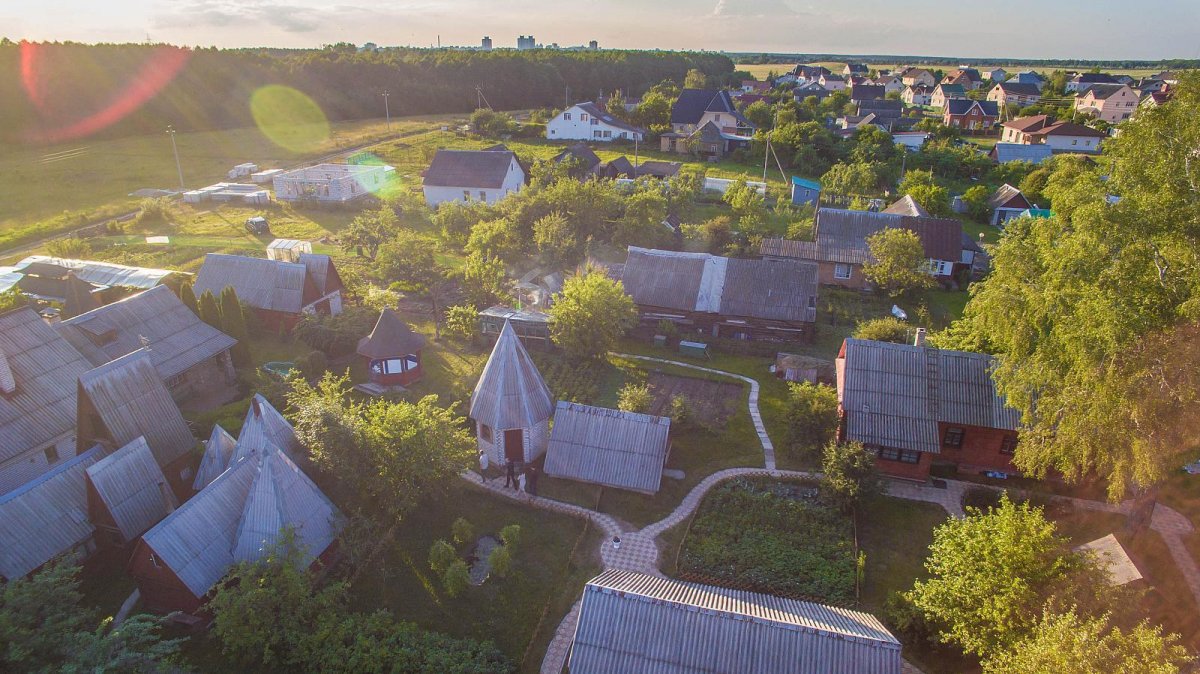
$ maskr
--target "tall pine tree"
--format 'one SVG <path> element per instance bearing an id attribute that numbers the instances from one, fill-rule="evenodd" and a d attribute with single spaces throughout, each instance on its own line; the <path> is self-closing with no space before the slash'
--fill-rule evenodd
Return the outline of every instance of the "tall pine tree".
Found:
<path id="1" fill-rule="evenodd" d="M 222 320 L 218 303 L 216 298 L 210 290 L 205 290 L 199 299 L 199 309 L 198 314 L 201 320 L 215 328 L 220 329 Z"/>
<path id="2" fill-rule="evenodd" d="M 222 331 L 237 340 L 237 344 L 231 349 L 231 355 L 235 366 L 242 367 L 249 366 L 252 360 L 247 341 L 248 333 L 242 308 L 235 290 L 232 286 L 226 286 L 220 296 L 221 326 Z"/>
<path id="3" fill-rule="evenodd" d="M 191 282 L 185 282 L 180 286 L 179 297 L 183 304 L 189 308 L 193 313 L 199 315 L 199 309 L 197 299 L 193 288 Z"/>

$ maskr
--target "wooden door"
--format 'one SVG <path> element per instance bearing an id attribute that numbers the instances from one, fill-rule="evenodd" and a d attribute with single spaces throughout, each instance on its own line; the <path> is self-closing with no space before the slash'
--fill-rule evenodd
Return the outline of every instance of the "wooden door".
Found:
<path id="1" fill-rule="evenodd" d="M 504 430 L 504 441 L 505 457 L 506 461 L 522 462 L 524 459 L 523 434 L 521 429 Z"/>

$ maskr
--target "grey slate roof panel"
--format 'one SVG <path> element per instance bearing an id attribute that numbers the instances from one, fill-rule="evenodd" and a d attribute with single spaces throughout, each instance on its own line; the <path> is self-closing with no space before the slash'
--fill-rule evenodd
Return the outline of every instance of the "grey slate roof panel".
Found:
<path id="1" fill-rule="evenodd" d="M 301 448 L 293 427 L 276 408 L 260 394 L 255 394 L 248 409 L 232 456 L 229 460 L 229 466 L 242 458 L 261 453 L 272 447 L 278 448 L 293 458 Z"/>
<path id="2" fill-rule="evenodd" d="M 90 367 L 88 361 L 30 308 L 20 308 L 0 315 L 0 349 L 16 388 L 13 394 L 0 396 L 0 461 L 6 461 L 27 451 L 43 448 L 59 437 L 72 432 L 75 428 L 77 381 Z"/>
<path id="3" fill-rule="evenodd" d="M 1040 144 L 996 143 L 991 153 L 993 159 L 1001 164 L 1012 161 L 1028 161 L 1035 164 L 1039 163 L 1052 156 L 1052 149 L 1050 145 Z"/>
<path id="4" fill-rule="evenodd" d="M 239 300 L 254 308 L 290 313 L 300 313 L 304 305 L 304 294 L 307 269 L 304 264 L 225 254 L 208 253 L 192 287 L 198 298 L 206 289 L 218 297 L 225 287 L 231 286 L 236 290 Z"/>
<path id="5" fill-rule="evenodd" d="M 10 580 L 23 577 L 57 556 L 79 545 L 92 536 L 94 529 L 88 518 L 86 470 L 103 456 L 102 447 L 97 446 L 60 464 L 50 471 L 18 488 L 0 496 L 0 576 Z"/>
<path id="6" fill-rule="evenodd" d="M 642 249 L 630 248 L 622 276 L 622 282 L 626 291 L 633 299 L 636 304 L 688 311 L 694 310 L 707 258 L 704 254 L 657 255 Z"/>
<path id="7" fill-rule="evenodd" d="M 26 273 L 65 277 L 67 271 L 73 272 L 77 278 L 93 285 L 115 287 L 113 286 L 147 289 L 158 285 L 169 275 L 181 273 L 170 270 L 134 267 L 106 262 L 60 258 L 38 255 L 34 255 L 23 259 L 13 267 L 18 271 L 22 271 Z"/>
<path id="8" fill-rule="evenodd" d="M 640 133 L 645 133 L 645 130 L 630 124 L 614 116 L 605 110 L 601 109 L 593 102 L 584 102 L 576 105 L 587 113 L 609 125 L 629 132 Z"/>
<path id="9" fill-rule="evenodd" d="M 236 340 L 202 321 L 176 297 L 169 287 L 159 286 L 58 323 L 56 329 L 96 367 L 143 347 L 142 339 L 147 340 L 152 361 L 164 380 L 177 375 L 228 350 L 236 344 Z M 111 341 L 99 344 L 90 336 L 98 324 L 100 331 L 110 330 L 114 336 Z"/>
<path id="10" fill-rule="evenodd" d="M 569 665 L 572 674 L 683 674 L 687 673 L 770 674 L 898 674 L 901 670 L 901 645 L 876 618 L 864 613 L 767 595 L 696 584 L 627 571 L 609 570 L 586 584 Z"/>
<path id="11" fill-rule="evenodd" d="M 951 219 L 912 216 L 886 212 L 875 212 L 825 208 L 819 208 L 816 216 L 815 242 L 792 242 L 772 238 L 764 239 L 759 251 L 764 255 L 787 257 L 837 263 L 862 264 L 871 260 L 867 239 L 873 234 L 888 228 L 907 229 L 916 233 L 921 241 L 927 257 L 931 259 L 954 261 L 961 259 L 961 242 L 962 226 L 959 221 Z"/>
<path id="12" fill-rule="evenodd" d="M 988 201 L 988 207 L 990 211 L 1000 207 L 1026 209 L 1031 208 L 1031 204 L 1025 198 L 1018 188 L 1006 183 L 997 189 L 991 196 Z"/>
<path id="13" fill-rule="evenodd" d="M 169 499 L 172 508 L 178 507 L 178 503 L 144 438 L 138 438 L 87 468 L 87 476 L 126 541 L 132 541 L 169 514 L 164 499 Z"/>
<path id="14" fill-rule="evenodd" d="M 728 316 L 747 317 L 771 320 L 815 322 L 818 281 L 818 270 L 816 264 L 798 260 L 751 260 L 730 258 L 727 263 L 719 313 Z"/>
<path id="15" fill-rule="evenodd" d="M 545 471 L 548 475 L 655 494 L 658 490 L 668 451 L 669 418 L 602 408 L 563 401 L 558 401 L 545 462 Z"/>
<path id="16" fill-rule="evenodd" d="M 554 407 L 552 395 L 528 353 L 507 319 L 496 343 L 471 396 L 469 417 L 498 431 L 513 429 L 532 428 L 551 417 Z"/>
<path id="17" fill-rule="evenodd" d="M 424 177 L 424 185 L 429 186 L 491 189 L 500 188 L 515 158 L 515 153 L 503 151 L 482 151 L 438 149 Z"/>
<path id="18" fill-rule="evenodd" d="M 209 484 L 228 467 L 233 456 L 237 442 L 227 431 L 218 424 L 214 424 L 209 440 L 205 443 L 205 450 L 193 482 L 193 490 L 199 491 Z"/>

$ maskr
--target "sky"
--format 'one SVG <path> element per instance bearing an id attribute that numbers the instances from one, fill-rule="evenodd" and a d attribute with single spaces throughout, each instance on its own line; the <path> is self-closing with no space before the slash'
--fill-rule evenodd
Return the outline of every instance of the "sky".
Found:
<path id="1" fill-rule="evenodd" d="M 336 42 L 373 43 L 383 46 L 431 46 L 440 38 L 443 45 L 478 45 L 481 37 L 490 34 L 496 47 L 515 47 L 516 36 L 533 34 L 540 43 L 570 46 L 597 40 L 602 47 L 805 53 L 880 54 L 972 57 L 1123 59 L 1200 58 L 1200 0 L 1006 0 L 1000 3 L 969 0 L 860 0 L 838 3 L 792 0 L 416 0 L 3 0 L 0 4 L 0 36 L 16 39 L 94 42 L 136 42 L 150 39 L 179 45 L 233 47 L 256 46 L 308 48 Z"/>

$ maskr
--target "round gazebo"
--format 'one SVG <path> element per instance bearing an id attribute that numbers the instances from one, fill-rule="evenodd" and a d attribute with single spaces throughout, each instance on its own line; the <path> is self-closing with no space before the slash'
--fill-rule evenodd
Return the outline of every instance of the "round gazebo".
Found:
<path id="1" fill-rule="evenodd" d="M 370 382 L 384 386 L 405 386 L 420 380 L 422 376 L 421 351 L 426 341 L 424 336 L 415 332 L 401 320 L 397 313 L 385 307 L 371 333 L 360 340 L 356 352 L 366 360 Z"/>

